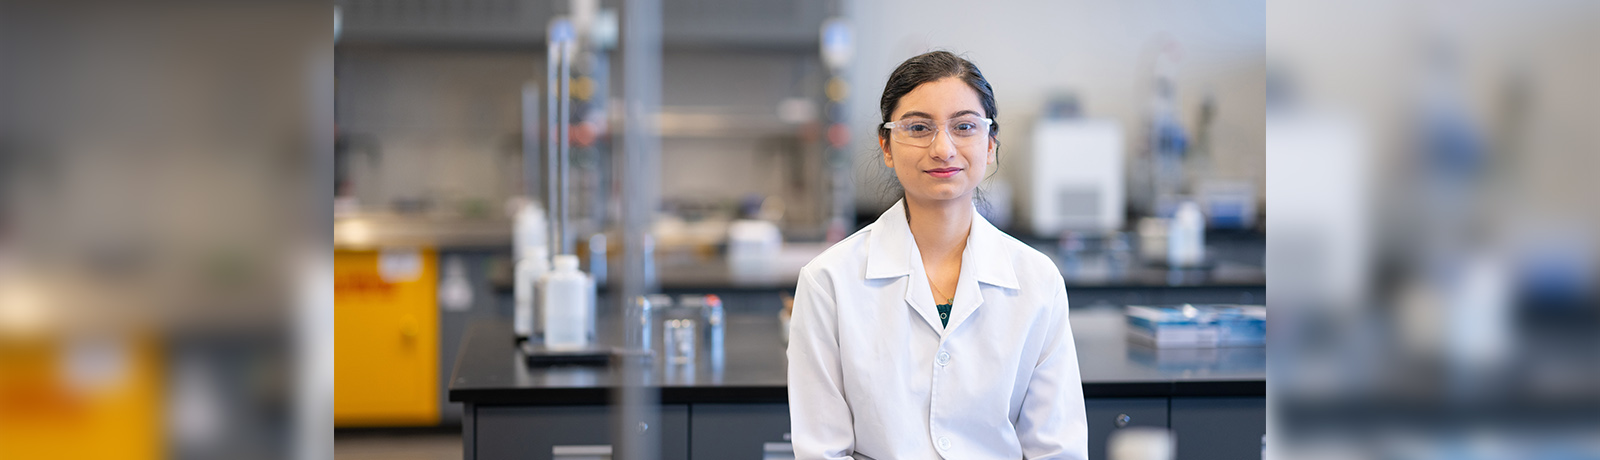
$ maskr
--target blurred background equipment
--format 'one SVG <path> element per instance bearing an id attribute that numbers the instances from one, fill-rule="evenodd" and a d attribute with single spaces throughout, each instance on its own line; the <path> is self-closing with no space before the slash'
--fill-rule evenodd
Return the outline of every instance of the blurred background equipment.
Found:
<path id="1" fill-rule="evenodd" d="M 1123 133 L 1115 120 L 1087 119 L 1077 112 L 1077 99 L 1071 99 L 1072 108 L 1039 120 L 1033 128 L 1033 163 L 1031 169 L 1032 235 L 1045 238 L 1058 236 L 1064 230 L 1115 231 L 1122 229 L 1127 212 L 1125 205 L 1124 158 Z"/>
<path id="2" fill-rule="evenodd" d="M 1265 297 L 1260 120 L 1260 4 L 1241 2 L 1147 14 L 1150 2 L 1122 5 L 1035 4 L 956 11 L 907 1 L 490 1 L 342 2 L 337 54 L 341 189 L 334 238 L 342 254 L 421 251 L 434 271 L 436 351 L 433 370 L 435 418 L 341 419 L 338 435 L 352 456 L 386 430 L 409 426 L 420 439 L 450 429 L 465 458 L 557 458 L 567 454 L 649 458 L 739 458 L 789 453 L 783 353 L 787 306 L 799 269 L 829 246 L 867 225 L 895 200 L 877 152 L 878 97 L 889 70 L 909 56 L 944 48 L 973 59 L 994 83 L 1000 111 L 1000 159 L 984 182 L 980 210 L 987 219 L 1056 260 L 1072 297 L 1090 414 L 1091 458 L 1107 458 L 1107 439 L 1123 427 L 1155 426 L 1199 434 L 1183 458 L 1232 458 L 1258 452 L 1264 424 L 1265 351 L 1259 342 L 1231 341 L 1228 347 L 1165 350 L 1131 342 L 1125 305 L 1259 305 Z M 973 21 L 1014 27 L 932 40 L 926 30 L 968 30 Z M 562 280 L 594 283 L 572 299 L 558 298 Z M 336 328 L 376 329 L 376 320 L 339 322 Z M 1219 328 L 1221 314 L 1207 314 L 1203 328 Z M 1112 17 L 1127 18 L 1110 29 L 1097 24 Z"/>

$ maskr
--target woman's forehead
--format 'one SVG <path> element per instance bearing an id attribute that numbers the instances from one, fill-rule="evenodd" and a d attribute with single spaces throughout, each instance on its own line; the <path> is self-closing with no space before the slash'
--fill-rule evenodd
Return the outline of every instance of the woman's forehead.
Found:
<path id="1" fill-rule="evenodd" d="M 902 97 L 896 106 L 896 112 L 892 118 L 898 119 L 914 112 L 937 118 L 946 118 L 954 116 L 963 111 L 972 111 L 983 115 L 984 111 L 976 91 L 958 77 L 946 77 L 935 81 L 921 84 Z"/>

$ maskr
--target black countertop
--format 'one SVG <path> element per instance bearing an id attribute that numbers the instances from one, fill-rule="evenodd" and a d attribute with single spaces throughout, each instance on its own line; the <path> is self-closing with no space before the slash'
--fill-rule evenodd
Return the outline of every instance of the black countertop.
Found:
<path id="1" fill-rule="evenodd" d="M 1265 288 L 1264 254 L 1265 237 L 1255 233 L 1217 233 L 1208 236 L 1206 261 L 1202 266 L 1191 268 L 1170 268 L 1163 264 L 1140 261 L 1134 251 L 1110 251 L 1094 249 L 1067 251 L 1062 249 L 1060 240 L 1027 239 L 1022 241 L 1055 260 L 1068 288 L 1102 288 L 1125 289 L 1204 287 Z M 800 267 L 827 248 L 828 244 L 806 243 L 786 243 L 784 252 L 780 256 L 770 277 L 738 277 L 722 257 L 663 256 L 657 261 L 659 280 L 663 288 L 703 290 L 731 288 L 758 289 L 793 289 Z"/>
<path id="2" fill-rule="evenodd" d="M 1159 350 L 1129 343 L 1125 336 L 1125 323 L 1120 309 L 1097 308 L 1072 312 L 1072 320 L 1085 397 L 1265 396 L 1265 347 Z M 482 404 L 527 405 L 598 405 L 610 402 L 610 389 L 618 383 L 617 372 L 605 367 L 589 366 L 529 367 L 515 346 L 509 321 L 485 321 L 471 325 L 461 348 L 449 387 L 449 401 Z M 719 361 L 702 343 L 693 365 L 667 365 L 657 358 L 646 380 L 648 386 L 660 388 L 660 403 L 778 403 L 787 402 L 785 349 L 780 339 L 780 323 L 776 314 L 728 313 L 725 352 Z"/>

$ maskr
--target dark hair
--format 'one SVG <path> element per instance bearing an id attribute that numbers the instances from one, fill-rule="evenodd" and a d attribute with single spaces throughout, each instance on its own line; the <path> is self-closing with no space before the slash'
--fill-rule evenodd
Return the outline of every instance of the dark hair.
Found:
<path id="1" fill-rule="evenodd" d="M 877 128 L 879 139 L 888 139 L 890 131 L 882 126 L 889 121 L 901 98 L 921 85 L 950 77 L 959 78 L 976 92 L 986 117 L 993 120 L 989 134 L 996 142 L 997 155 L 996 164 L 998 168 L 998 135 L 1000 124 L 993 89 L 976 65 L 966 59 L 944 50 L 928 52 L 908 59 L 899 65 L 890 75 L 880 101 L 882 119 Z M 893 174 L 885 187 L 886 192 L 892 191 L 904 194 Z M 982 206 L 987 206 L 978 190 L 976 198 Z"/>

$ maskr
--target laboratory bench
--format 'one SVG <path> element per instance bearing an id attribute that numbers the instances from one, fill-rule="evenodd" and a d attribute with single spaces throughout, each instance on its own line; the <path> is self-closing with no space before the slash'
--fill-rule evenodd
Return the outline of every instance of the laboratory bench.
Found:
<path id="1" fill-rule="evenodd" d="M 1071 315 L 1090 428 L 1090 459 L 1103 459 L 1109 433 L 1123 426 L 1171 427 L 1177 435 L 1179 460 L 1251 458 L 1259 455 L 1261 438 L 1265 431 L 1265 347 L 1156 349 L 1128 342 L 1121 308 L 1075 307 Z M 449 401 L 463 403 L 463 446 L 466 459 L 567 458 L 557 454 L 602 451 L 612 442 L 612 390 L 620 383 L 617 373 L 604 366 L 530 367 L 520 354 L 507 321 L 484 320 L 471 323 L 460 346 L 448 387 Z M 643 386 L 659 396 L 659 420 L 645 430 L 659 437 L 662 459 L 784 458 L 789 430 L 785 350 L 775 309 L 747 308 L 728 310 L 723 350 L 708 349 L 702 341 L 693 364 L 669 364 L 655 358 Z M 611 343 L 606 328 L 601 328 L 601 342 Z"/>
<path id="2" fill-rule="evenodd" d="M 473 323 L 501 321 L 512 316 L 510 220 L 431 218 L 398 214 L 370 213 L 340 216 L 335 223 L 335 255 L 336 343 L 339 359 L 335 420 L 338 427 L 425 426 L 462 424 L 464 404 L 450 401 L 451 373 Z M 1200 269 L 1173 269 L 1131 261 L 1124 254 L 1078 248 L 1054 239 L 1022 239 L 1056 259 L 1066 281 L 1071 305 L 1076 310 L 1139 304 L 1224 303 L 1261 304 L 1265 295 L 1265 279 L 1261 266 L 1265 238 L 1259 233 L 1207 234 L 1208 264 Z M 792 293 L 798 268 L 827 246 L 822 243 L 785 243 L 778 273 L 764 282 L 735 279 L 726 259 L 710 254 L 659 253 L 655 267 L 663 294 L 719 294 L 731 315 L 751 314 L 770 319 L 782 305 L 781 293 Z M 717 395 L 773 394 L 771 383 L 725 385 L 716 388 Z M 441 292 L 460 292 L 463 284 L 470 295 L 461 302 L 439 302 Z M 1089 392 L 1135 389 L 1130 381 L 1113 387 L 1097 387 L 1091 382 Z M 666 396 L 677 397 L 681 389 L 693 393 L 696 388 L 669 389 Z M 603 299 L 610 291 L 602 284 L 598 292 Z M 740 374 L 723 373 L 723 378 L 747 378 Z M 547 393 L 566 398 L 572 394 Z"/>
<path id="3" fill-rule="evenodd" d="M 519 359 L 511 338 L 510 221 L 492 219 L 468 221 L 389 215 L 342 217 L 335 222 L 336 292 L 340 364 L 337 426 L 461 425 L 468 458 L 555 458 L 553 446 L 609 444 L 610 392 L 616 380 L 605 368 L 530 368 Z M 1208 263 L 1199 268 L 1173 269 L 1132 260 L 1129 253 L 1076 249 L 1055 239 L 1021 239 L 1057 260 L 1069 293 L 1091 430 L 1091 458 L 1102 459 L 1107 435 L 1119 426 L 1161 425 L 1178 431 L 1179 460 L 1257 457 L 1264 424 L 1264 349 L 1157 350 L 1127 344 L 1118 312 L 1122 305 L 1192 303 L 1263 303 L 1266 283 L 1261 264 L 1265 238 L 1259 233 L 1207 234 Z M 793 293 L 796 270 L 826 246 L 819 243 L 786 243 L 779 274 L 764 281 L 737 280 L 724 258 L 658 255 L 655 268 L 663 294 L 719 294 L 729 312 L 725 355 L 718 367 L 703 350 L 695 367 L 655 367 L 650 388 L 659 395 L 663 458 L 751 458 L 781 447 L 789 430 L 784 357 L 776 312 L 782 307 L 781 292 Z M 465 282 L 471 294 L 468 302 L 451 305 L 434 300 L 451 282 Z M 413 281 L 398 282 L 391 276 L 396 266 L 416 273 Z M 601 306 L 610 291 L 600 286 Z"/>

